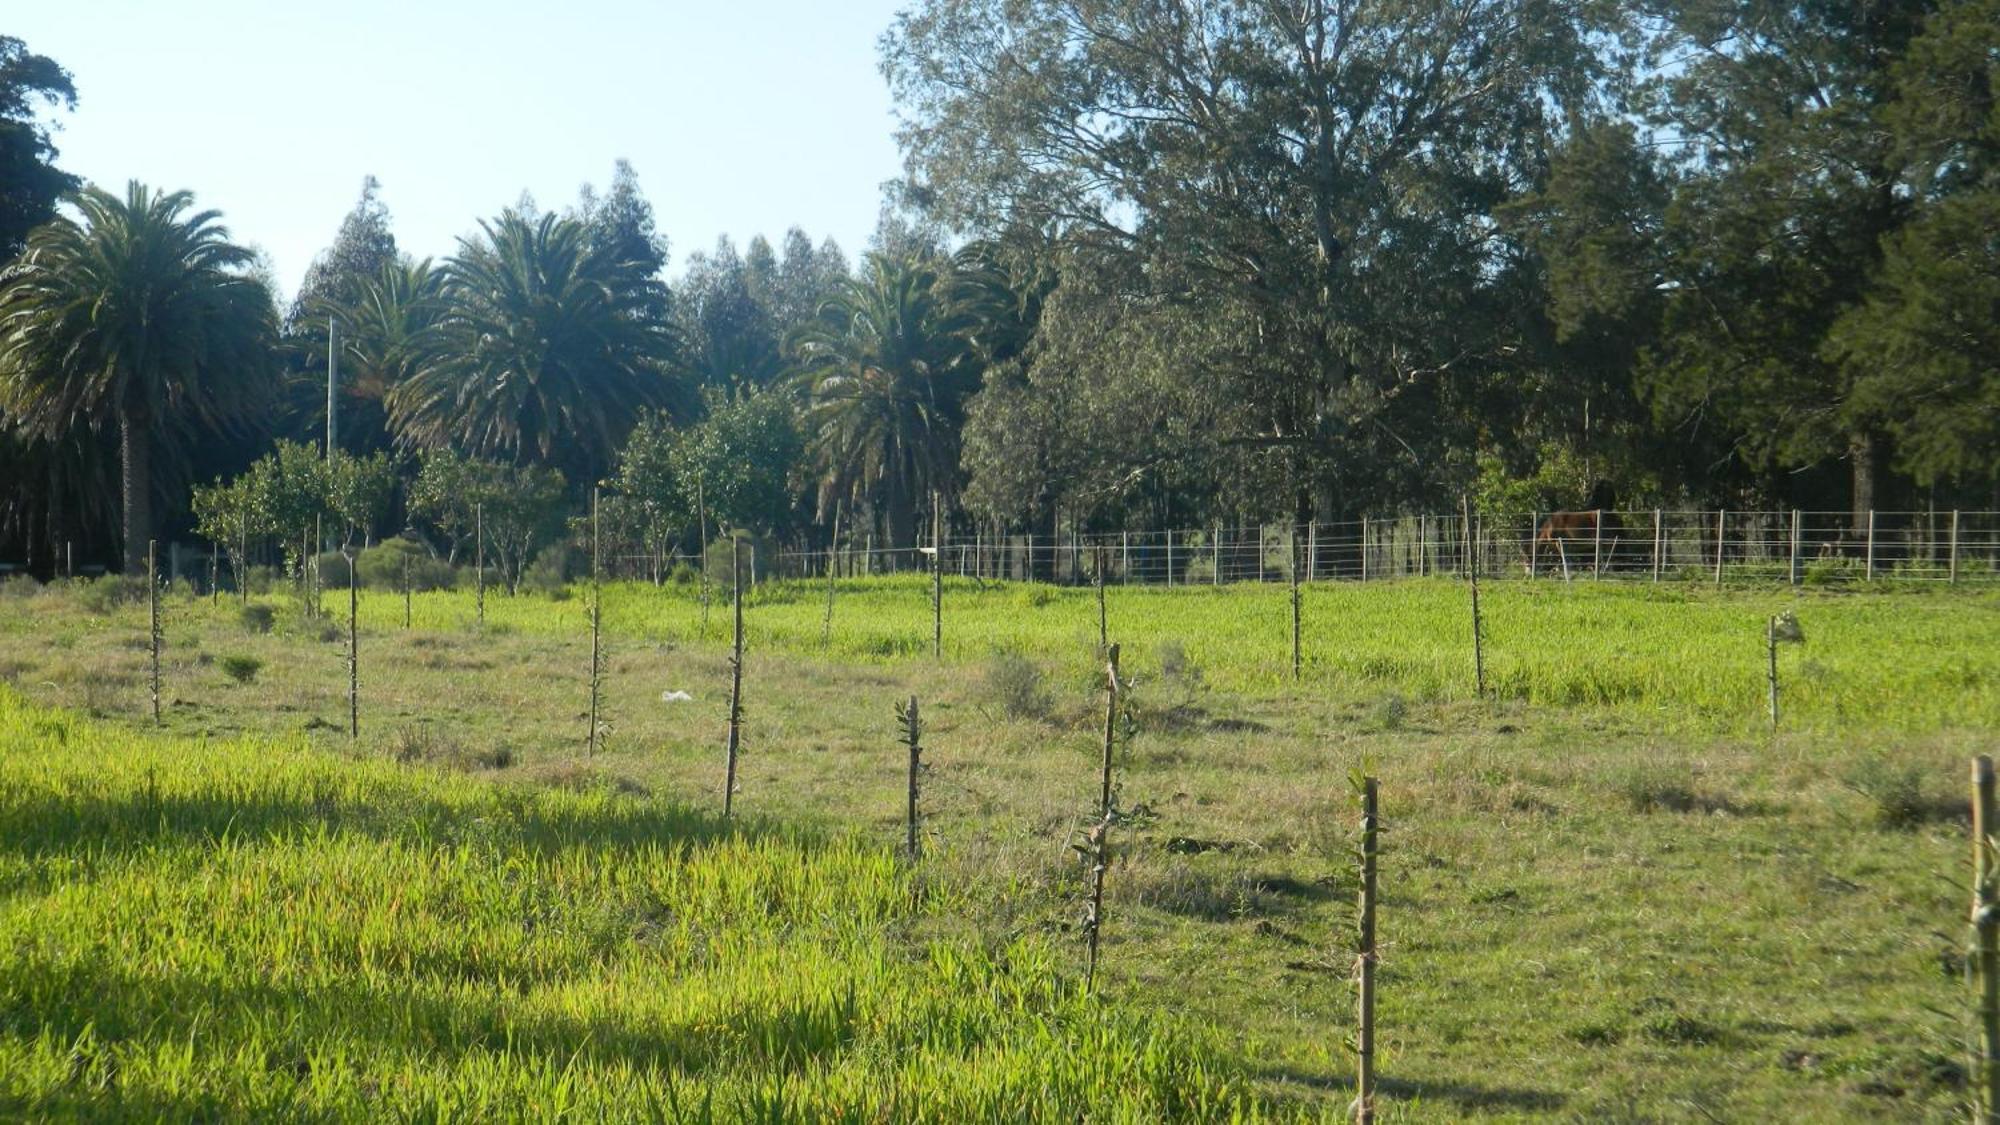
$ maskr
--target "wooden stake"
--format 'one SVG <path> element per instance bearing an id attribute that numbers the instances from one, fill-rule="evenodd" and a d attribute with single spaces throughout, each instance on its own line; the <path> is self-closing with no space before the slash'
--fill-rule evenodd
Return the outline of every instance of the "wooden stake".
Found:
<path id="1" fill-rule="evenodd" d="M 591 639 L 589 674 L 589 698 L 587 744 L 587 757 L 593 757 L 599 743 L 601 670 L 601 551 L 599 507 L 599 489 L 593 487 L 591 504 L 592 548 L 592 600 L 590 613 Z"/>
<path id="2" fill-rule="evenodd" d="M 1379 849 L 1378 780 L 1371 776 L 1361 779 L 1362 811 L 1359 856 L 1360 890 L 1356 965 L 1357 995 L 1357 1094 L 1354 1105 L 1355 1120 L 1366 1125 L 1375 1121 L 1375 983 L 1378 958 L 1376 935 L 1377 869 Z"/>
<path id="3" fill-rule="evenodd" d="M 1767 632 L 1768 702 L 1770 723 L 1774 732 L 1778 729 L 1780 717 L 1779 710 L 1779 687 L 1777 653 L 1776 616 L 1767 619 Z"/>
<path id="4" fill-rule="evenodd" d="M 247 605 L 248 592 L 247 571 L 247 515 L 239 519 L 239 551 L 234 569 L 236 572 L 234 576 L 239 588 L 239 600 L 242 604 Z"/>
<path id="5" fill-rule="evenodd" d="M 157 726 L 161 720 L 160 691 L 160 662 L 161 630 L 159 608 L 159 587 L 157 567 L 157 540 L 149 540 L 147 559 L 147 581 L 149 593 L 149 684 L 152 722 Z"/>
<path id="6" fill-rule="evenodd" d="M 1113 756 L 1115 747 L 1117 707 L 1118 697 L 1122 686 L 1119 678 L 1120 646 L 1115 644 L 1107 647 L 1106 685 L 1107 701 L 1102 743 L 1100 813 L 1105 814 L 1111 810 Z"/>
<path id="7" fill-rule="evenodd" d="M 475 579 L 476 621 L 479 628 L 483 630 L 485 619 L 485 595 L 483 513 L 483 502 L 475 503 Z"/>
<path id="8" fill-rule="evenodd" d="M 933 659 L 941 661 L 941 619 L 943 560 L 942 539 L 942 510 L 938 495 L 933 493 L 933 558 L 932 562 L 933 624 Z"/>
<path id="9" fill-rule="evenodd" d="M 1103 915 L 1103 896 L 1110 852 L 1109 833 L 1115 816 L 1111 796 L 1112 775 L 1120 685 L 1119 676 L 1119 646 L 1113 645 L 1108 648 L 1106 683 L 1107 700 L 1102 759 L 1100 817 L 1090 834 L 1093 886 L 1085 922 L 1088 940 L 1086 993 L 1094 993 L 1094 980 L 1098 961 Z"/>
<path id="10" fill-rule="evenodd" d="M 1467 571 L 1471 596 L 1473 641 L 1475 658 L 1476 697 L 1483 698 L 1485 694 L 1482 625 L 1479 600 L 1478 567 L 1470 566 Z M 1469 530 L 1472 526 L 1472 520 L 1469 497 L 1462 497 L 1465 525 Z"/>
<path id="11" fill-rule="evenodd" d="M 211 605 L 219 603 L 219 543 L 211 542 Z"/>
<path id="12" fill-rule="evenodd" d="M 837 501 L 828 549 L 827 566 L 827 596 L 822 628 L 821 648 L 825 650 L 830 644 L 830 632 L 834 606 L 838 545 L 842 511 L 841 502 Z"/>
<path id="13" fill-rule="evenodd" d="M 358 740 L 358 581 L 355 562 L 355 553 L 350 549 L 343 548 L 343 553 L 349 574 L 348 669 L 348 698 L 350 714 L 350 741 Z"/>
<path id="14" fill-rule="evenodd" d="M 1717 529 L 1717 538 L 1714 567 L 1714 583 L 1719 587 L 1722 582 L 1725 547 L 1726 543 L 1726 510 L 1718 510 Z"/>
<path id="15" fill-rule="evenodd" d="M 1654 532 L 1653 573 L 1652 578 L 1655 583 L 1660 582 L 1665 542 L 1663 515 L 1662 509 L 1655 508 L 1654 513 Z"/>
<path id="16" fill-rule="evenodd" d="M 921 767 L 921 725 L 918 698 L 913 694 L 898 716 L 908 754 L 906 837 L 906 852 L 913 861 L 919 854 L 919 775 Z"/>
<path id="17" fill-rule="evenodd" d="M 728 721 L 724 819 L 733 816 L 733 796 L 736 786 L 737 761 L 740 745 L 740 732 L 742 708 L 742 655 L 743 641 L 740 554 L 740 541 L 732 535 L 732 588 L 734 596 L 734 636 L 731 661 L 732 681 Z"/>
<path id="18" fill-rule="evenodd" d="M 1960 528 L 1960 512 L 1955 509 L 1951 513 L 1949 529 L 1948 583 L 1956 584 L 1958 577 L 1959 538 Z"/>
<path id="19" fill-rule="evenodd" d="M 1531 511 L 1527 532 L 1528 536 L 1529 558 L 1528 575 L 1531 579 L 1537 576 L 1538 568 L 1538 545 L 1539 517 L 1537 513 Z"/>
<path id="20" fill-rule="evenodd" d="M 1875 567 L 1876 513 L 1872 508 L 1867 511 L 1866 536 L 1866 561 L 1865 578 L 1872 581 L 1875 574 Z"/>
<path id="21" fill-rule="evenodd" d="M 1214 527 L 1214 537 L 1211 545 L 1212 565 L 1212 586 L 1219 586 L 1221 579 L 1222 568 L 1221 563 L 1221 542 L 1222 530 L 1219 521 Z"/>
<path id="22" fill-rule="evenodd" d="M 1370 520 L 1365 514 L 1361 519 L 1360 548 L 1360 580 L 1365 583 L 1369 576 Z"/>
<path id="23" fill-rule="evenodd" d="M 1290 601 L 1291 617 L 1291 652 L 1292 674 L 1295 681 L 1301 678 L 1302 657 L 1301 646 L 1301 612 L 1300 562 L 1295 524 L 1291 533 Z"/>
<path id="24" fill-rule="evenodd" d="M 1593 514 L 1593 569 L 1592 576 L 1594 580 L 1601 579 L 1602 567 L 1602 523 L 1603 509 L 1594 509 Z"/>
<path id="25" fill-rule="evenodd" d="M 1974 792 L 1972 830 L 1975 874 L 1971 910 L 1971 926 L 1974 937 L 1974 956 L 1970 966 L 1976 987 L 1980 1038 L 1980 1055 L 1973 1084 L 1978 1111 L 1976 1119 L 1991 1123 L 2000 1122 L 2000 888 L 1996 888 L 1994 829 L 1995 813 L 1995 772 L 1991 756 L 1981 755 L 1971 765 Z"/>
<path id="26" fill-rule="evenodd" d="M 1800 582 L 1800 571 L 1798 571 L 1798 546 L 1800 546 L 1800 535 L 1804 530 L 1797 508 L 1792 508 L 1792 551 L 1790 565 L 1787 572 L 1795 588 Z"/>
<path id="27" fill-rule="evenodd" d="M 405 619 L 404 626 L 406 630 L 411 629 L 412 611 L 412 586 L 410 560 L 408 554 L 404 553 L 402 560 L 401 574 L 404 597 Z"/>
<path id="28" fill-rule="evenodd" d="M 1107 555 L 1104 547 L 1098 546 L 1094 553 L 1094 562 L 1097 610 L 1099 633 L 1099 651 L 1106 650 L 1108 643 L 1107 626 L 1106 579 Z"/>

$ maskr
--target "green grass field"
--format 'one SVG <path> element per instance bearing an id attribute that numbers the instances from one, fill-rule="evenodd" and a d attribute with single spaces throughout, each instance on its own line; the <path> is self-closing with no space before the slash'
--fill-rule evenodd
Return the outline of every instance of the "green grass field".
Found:
<path id="1" fill-rule="evenodd" d="M 1119 805 L 1146 813 L 1117 836 L 1098 998 L 1081 996 L 1083 868 L 1070 846 L 1092 813 L 1101 696 L 1091 592 L 948 583 L 943 664 L 930 660 L 928 586 L 885 578 L 842 585 L 829 649 L 820 650 L 823 586 L 767 586 L 748 603 L 746 750 L 735 826 L 718 823 L 729 612 L 680 589 L 608 588 L 604 750 L 585 760 L 586 598 L 488 597 L 488 630 L 475 633 L 468 591 L 418 595 L 407 631 L 400 596 L 362 593 L 362 739 L 346 738 L 344 640 L 276 594 L 269 633 L 231 604 L 167 599 L 162 729 L 147 723 L 143 607 L 77 588 L 0 593 L 0 997 L 0 1117 L 74 1119 L 613 1120 L 1340 1119 L 1351 1096 L 1352 767 L 1383 779 L 1382 1059 L 1384 1120 L 1947 1120 L 1963 1108 L 1964 763 L 2000 730 L 2000 595 L 1930 589 L 1837 593 L 1511 582 L 1484 590 L 1491 699 L 1474 700 L 1465 590 L 1445 581 L 1309 589 L 1303 682 L 1290 680 L 1287 596 L 1281 587 L 1109 591 L 1110 629 L 1133 675 L 1134 736 L 1119 752 Z M 929 718 L 923 859 L 899 857 L 904 782 L 892 708 L 913 693 Z M 1787 729 L 1764 730 L 1763 615 L 1796 608 L 1809 641 L 1782 652 Z"/>

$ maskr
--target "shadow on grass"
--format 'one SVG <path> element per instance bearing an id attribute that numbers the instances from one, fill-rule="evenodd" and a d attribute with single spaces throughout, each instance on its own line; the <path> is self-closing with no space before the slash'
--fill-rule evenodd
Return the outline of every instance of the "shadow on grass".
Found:
<path id="1" fill-rule="evenodd" d="M 1565 1102 L 1565 1095 L 1558 1091 L 1498 1086 L 1486 1086 L 1461 1082 L 1422 1082 L 1378 1075 L 1377 1082 L 1378 1111 L 1383 1108 L 1379 1103 L 1397 1101 L 1434 1103 L 1446 1102 L 1465 1110 L 1543 1112 L 1557 1111 Z M 1304 1072 L 1290 1067 L 1261 1070 L 1257 1075 L 1264 1080 L 1307 1087 L 1324 1092 L 1352 1095 L 1354 1084 L 1350 1075 L 1333 1076 Z"/>
<path id="2" fill-rule="evenodd" d="M 546 855 L 584 845 L 618 849 L 649 846 L 684 852 L 730 838 L 775 839 L 807 846 L 825 843 L 823 835 L 806 828 L 751 819 L 727 821 L 716 814 L 677 803 L 612 794 L 582 797 L 511 786 L 457 802 L 423 794 L 420 787 L 351 781 L 329 774 L 296 781 L 248 781 L 165 793 L 156 783 L 108 793 L 62 791 L 16 778 L 0 783 L 0 851 L 38 860 L 66 856 L 88 859 L 134 854 L 166 843 L 285 842 L 311 837 L 346 834 L 418 845 L 442 845 L 474 841 Z"/>

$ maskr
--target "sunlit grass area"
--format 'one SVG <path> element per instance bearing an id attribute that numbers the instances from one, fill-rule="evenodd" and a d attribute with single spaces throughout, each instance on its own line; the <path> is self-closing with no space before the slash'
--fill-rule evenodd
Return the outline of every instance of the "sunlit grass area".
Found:
<path id="1" fill-rule="evenodd" d="M 603 748 L 586 757 L 588 596 L 489 596 L 483 633 L 468 591 L 418 594 L 407 630 L 397 594 L 362 592 L 361 738 L 347 738 L 345 637 L 279 592 L 239 605 L 166 598 L 162 729 L 149 729 L 144 605 L 59 587 L 0 599 L 0 846 L 6 881 L 0 1080 L 10 1115 L 77 1119 L 252 1116 L 663 1120 L 1342 1117 L 1351 1095 L 1352 802 L 1345 775 L 1365 765 L 1384 791 L 1382 1027 L 1384 1119 L 1866 1120 L 1957 1117 L 1963 1100 L 1963 764 L 1995 730 L 1996 600 L 1991 593 L 1498 584 L 1483 590 L 1493 699 L 1473 700 L 1466 591 L 1447 581 L 1308 589 L 1305 678 L 1290 681 L 1288 604 L 1282 587 L 1108 591 L 1109 626 L 1132 674 L 1133 734 L 1118 752 L 1118 828 L 1097 999 L 1082 998 L 1084 868 L 1071 846 L 1093 816 L 1103 681 L 1092 591 L 947 583 L 944 662 L 930 659 L 928 585 L 881 578 L 841 586 L 823 651 L 824 585 L 761 587 L 747 606 L 745 750 L 735 826 L 719 823 L 729 608 L 688 588 L 607 587 Z M 900 856 L 905 778 L 893 707 L 915 693 L 927 716 L 921 859 Z M 1764 615 L 1795 608 L 1808 642 L 1781 650 L 1787 726 L 1773 737 L 1764 721 Z"/>

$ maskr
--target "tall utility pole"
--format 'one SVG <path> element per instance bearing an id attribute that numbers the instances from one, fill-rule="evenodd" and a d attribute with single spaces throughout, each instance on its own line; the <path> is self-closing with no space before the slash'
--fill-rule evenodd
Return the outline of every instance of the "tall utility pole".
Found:
<path id="1" fill-rule="evenodd" d="M 336 448 L 336 395 L 337 373 L 337 331 L 335 319 L 330 315 L 328 319 L 329 335 L 329 368 L 326 405 L 327 413 L 326 446 L 326 457 L 330 462 Z"/>

